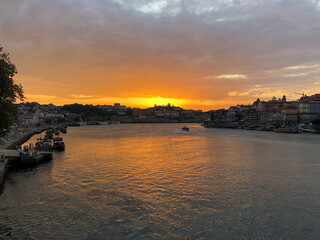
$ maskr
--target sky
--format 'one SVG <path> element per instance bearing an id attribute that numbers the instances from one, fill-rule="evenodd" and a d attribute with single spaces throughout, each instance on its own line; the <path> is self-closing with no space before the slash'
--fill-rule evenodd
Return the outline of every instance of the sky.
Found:
<path id="1" fill-rule="evenodd" d="M 60 105 L 73 103 L 104 104 L 112 104 L 116 102 L 133 107 L 143 107 L 169 103 L 187 108 L 207 110 L 217 109 L 240 103 L 249 103 L 256 99 L 268 100 L 275 96 L 280 99 L 285 94 L 290 101 L 300 98 L 299 93 L 313 94 L 320 92 L 320 0 L 53 0 L 0 0 L 0 44 L 5 52 L 9 52 L 12 61 L 16 64 L 18 71 L 14 81 L 22 84 L 25 92 L 26 100 Z"/>

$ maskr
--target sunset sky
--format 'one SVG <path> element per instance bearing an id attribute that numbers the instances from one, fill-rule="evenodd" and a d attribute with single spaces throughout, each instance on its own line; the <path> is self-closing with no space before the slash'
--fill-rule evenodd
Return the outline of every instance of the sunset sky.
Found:
<path id="1" fill-rule="evenodd" d="M 285 93 L 288 99 L 296 99 L 300 97 L 296 92 L 304 92 L 308 94 L 320 93 L 320 1 L 316 0 L 27 0 L 0 0 L 0 45 L 9 53 L 19 72 L 15 79 L 23 85 L 27 101 L 37 101 L 41 103 L 53 103 L 58 105 L 70 103 L 109 104 L 116 102 L 129 106 L 145 107 L 170 102 L 181 107 L 207 110 L 230 106 L 239 103 L 248 103 L 257 98 L 268 100 L 273 96 L 280 97 Z"/>

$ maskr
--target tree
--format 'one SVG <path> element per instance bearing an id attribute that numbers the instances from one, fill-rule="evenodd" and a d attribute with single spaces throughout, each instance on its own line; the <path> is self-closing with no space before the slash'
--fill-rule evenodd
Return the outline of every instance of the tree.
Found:
<path id="1" fill-rule="evenodd" d="M 0 46 L 0 136 L 3 136 L 15 119 L 17 115 L 17 110 L 13 104 L 17 99 L 24 100 L 23 90 L 21 84 L 16 84 L 13 79 L 13 78 L 17 72 L 16 66 L 12 63 L 9 57 L 9 53 L 2 53 L 3 48 Z"/>
<path id="2" fill-rule="evenodd" d="M 65 121 L 65 119 L 61 117 L 58 117 L 56 121 L 57 121 L 58 124 L 64 123 Z"/>
<path id="3" fill-rule="evenodd" d="M 53 120 L 50 118 L 46 118 L 45 121 L 45 123 L 50 125 L 51 123 L 52 125 Z"/>
<path id="4" fill-rule="evenodd" d="M 320 129 L 320 118 L 316 119 L 315 118 L 312 122 L 312 126 L 313 124 L 315 129 Z"/>

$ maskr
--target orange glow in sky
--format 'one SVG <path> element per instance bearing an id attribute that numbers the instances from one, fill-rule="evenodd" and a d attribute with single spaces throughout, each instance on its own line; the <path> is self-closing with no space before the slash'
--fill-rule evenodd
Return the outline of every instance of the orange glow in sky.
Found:
<path id="1" fill-rule="evenodd" d="M 320 31 L 313 31 L 319 29 L 320 17 L 320 7 L 313 1 L 299 1 L 294 4 L 281 0 L 243 1 L 225 1 L 209 0 L 203 1 L 123 0 L 57 1 L 43 0 L 42 2 L 2 0 L 0 10 L 0 26 L 1 46 L 10 56 L 18 71 L 15 81 L 23 85 L 27 102 L 37 101 L 42 104 L 52 103 L 58 105 L 77 103 L 110 105 L 117 103 L 131 107 L 148 107 L 170 103 L 188 109 L 212 110 L 227 107 L 240 103 L 247 104 L 257 99 L 268 100 L 275 96 L 280 99 L 285 93 L 288 100 L 295 100 L 301 97 L 293 92 L 302 92 L 309 94 L 320 92 L 320 47 L 319 43 Z"/>

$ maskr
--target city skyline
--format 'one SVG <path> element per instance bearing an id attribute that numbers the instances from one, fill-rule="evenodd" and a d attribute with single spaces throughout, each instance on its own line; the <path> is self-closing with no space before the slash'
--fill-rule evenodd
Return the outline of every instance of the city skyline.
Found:
<path id="1" fill-rule="evenodd" d="M 15 80 L 23 85 L 27 102 L 35 101 L 43 104 L 52 102 L 57 105 L 76 103 L 89 104 L 110 104 L 117 102 L 132 107 L 146 107 L 170 103 L 187 108 L 209 110 L 222 108 L 239 103 L 249 103 L 257 98 L 270 99 L 274 96 L 287 96 L 288 100 L 300 98 L 295 92 L 303 92 L 310 95 L 320 92 L 319 28 L 320 16 L 320 2 L 315 0 L 295 1 L 221 1 L 166 1 L 162 0 L 144 1 L 124 1 L 120 0 L 100 1 L 79 1 L 63 0 L 54 2 L 46 0 L 40 3 L 33 0 L 27 2 L 5 0 L 1 3 L 0 20 L 1 46 L 9 53 L 19 72 Z"/>

